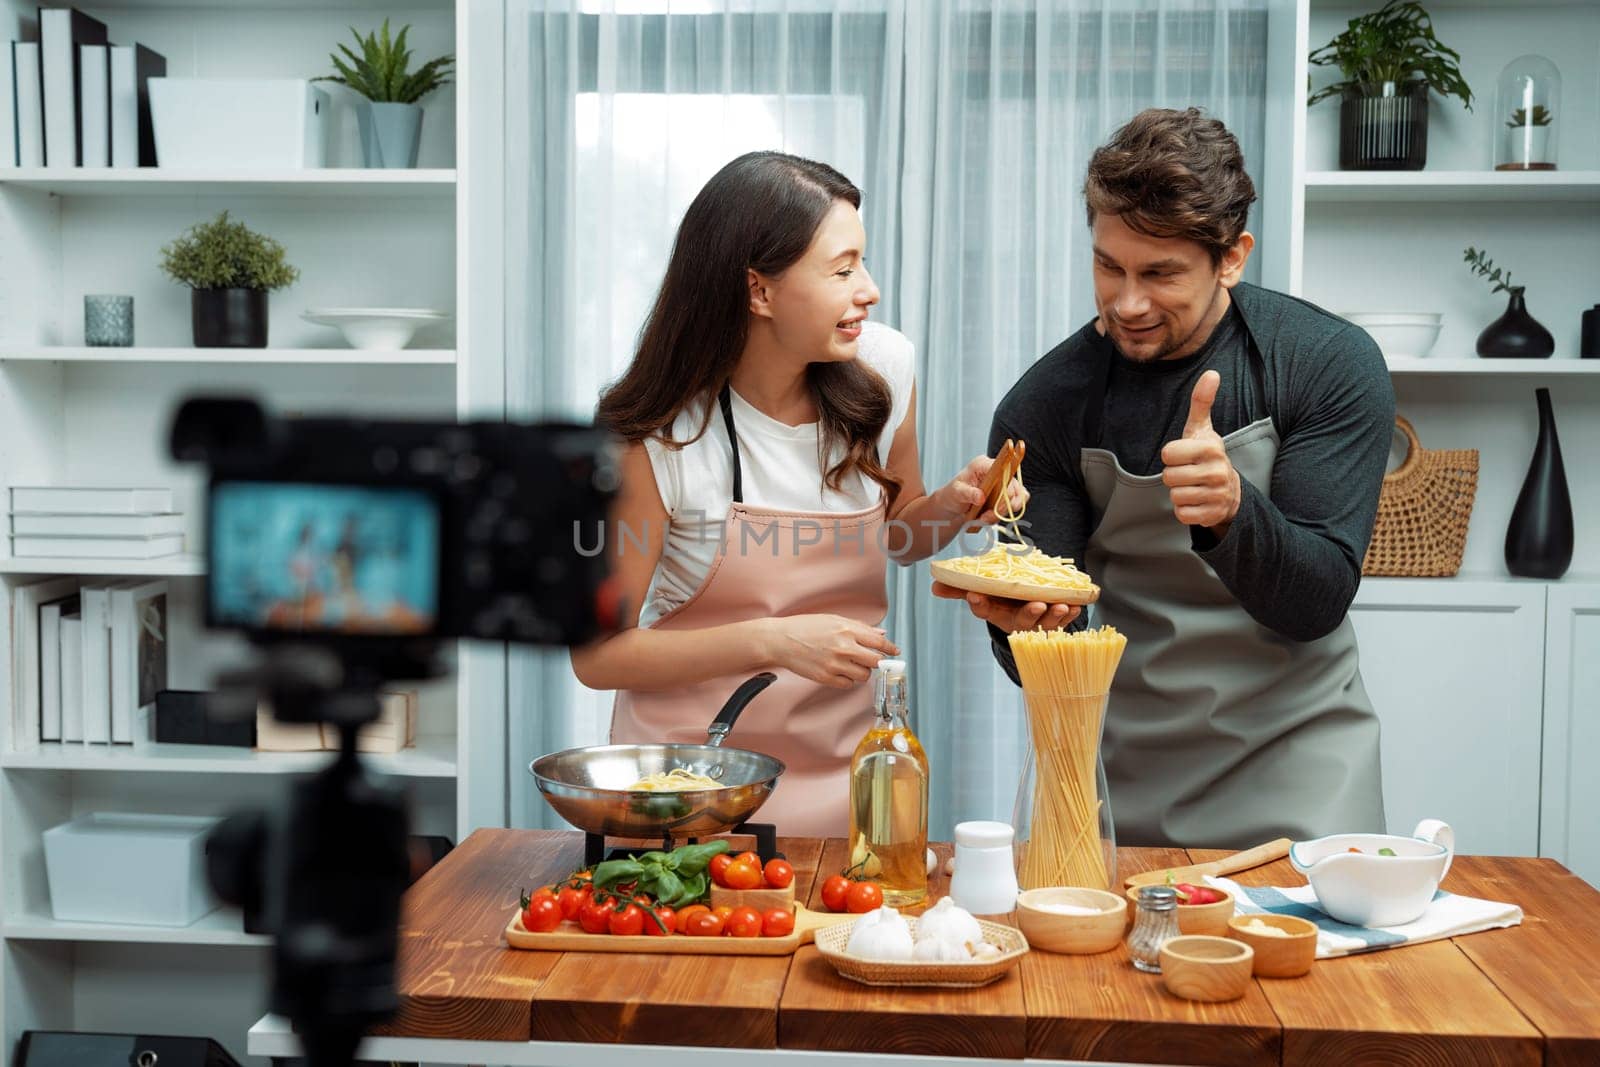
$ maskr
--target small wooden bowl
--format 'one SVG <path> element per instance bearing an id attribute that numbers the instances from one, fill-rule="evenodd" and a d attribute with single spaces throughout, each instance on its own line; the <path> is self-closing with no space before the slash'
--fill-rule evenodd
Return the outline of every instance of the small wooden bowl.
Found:
<path id="1" fill-rule="evenodd" d="M 1315 960 L 1318 930 L 1315 924 L 1302 917 L 1270 914 L 1237 914 L 1229 920 L 1227 936 L 1252 947 L 1255 954 L 1254 975 L 1258 977 L 1285 978 L 1302 976 L 1310 970 Z M 1269 935 L 1251 931 L 1244 927 L 1256 921 L 1286 932 L 1286 936 Z"/>
<path id="2" fill-rule="evenodd" d="M 1222 900 L 1210 904 L 1196 905 L 1178 905 L 1176 909 L 1180 933 L 1184 935 L 1207 935 L 1221 937 L 1228 935 L 1228 923 L 1235 910 L 1234 896 L 1229 891 L 1209 886 L 1223 896 Z M 1126 891 L 1127 903 L 1125 929 L 1131 927 L 1137 912 L 1137 901 L 1140 887 L 1131 887 Z"/>
<path id="3" fill-rule="evenodd" d="M 1033 948 L 1068 954 L 1094 954 L 1110 950 L 1122 942 L 1125 930 L 1124 901 L 1114 894 L 1101 889 L 1068 887 L 1043 887 L 1022 892 L 1016 901 L 1019 926 Z M 1093 914 L 1072 915 L 1044 910 L 1039 906 L 1048 904 L 1069 904 L 1097 909 Z"/>
<path id="4" fill-rule="evenodd" d="M 1159 957 L 1163 982 L 1170 993 L 1188 1000 L 1214 1002 L 1234 1000 L 1244 995 L 1252 977 L 1254 951 L 1248 944 L 1228 938 L 1203 935 L 1188 935 L 1170 938 L 1161 947 Z"/>

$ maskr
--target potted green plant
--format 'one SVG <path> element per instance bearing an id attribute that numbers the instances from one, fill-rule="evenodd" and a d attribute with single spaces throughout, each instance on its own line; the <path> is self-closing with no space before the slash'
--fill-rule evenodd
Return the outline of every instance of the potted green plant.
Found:
<path id="1" fill-rule="evenodd" d="M 284 247 L 276 241 L 253 231 L 224 211 L 211 221 L 197 224 L 162 249 L 162 269 L 173 279 L 190 287 L 193 341 L 196 347 L 266 347 L 268 336 L 268 292 L 294 284 L 300 273 L 286 262 Z"/>
<path id="2" fill-rule="evenodd" d="M 363 37 L 351 26 L 360 54 L 343 44 L 338 46 L 344 57 L 330 53 L 330 60 L 338 73 L 313 80 L 336 82 L 354 91 L 362 98 L 357 110 L 365 166 L 389 168 L 416 167 L 423 110 L 417 101 L 450 81 L 449 72 L 454 62 L 452 54 L 433 59 L 411 71 L 411 51 L 405 47 L 409 24 L 392 39 L 387 18 L 379 31 Z"/>
<path id="3" fill-rule="evenodd" d="M 1510 295 L 1506 312 L 1482 331 L 1477 340 L 1476 349 L 1480 357 L 1505 357 L 1538 358 L 1551 356 L 1555 347 L 1553 337 L 1526 309 L 1524 285 L 1512 285 L 1510 271 L 1496 267 L 1486 253 L 1469 246 L 1463 256 L 1475 275 L 1485 278 L 1492 286 L 1491 293 L 1504 291 Z"/>
<path id="4" fill-rule="evenodd" d="M 1389 0 L 1380 9 L 1349 20 L 1346 29 L 1308 57 L 1311 64 L 1337 66 L 1343 78 L 1312 93 L 1309 106 L 1336 95 L 1340 98 L 1340 168 L 1348 170 L 1419 170 L 1425 167 L 1429 92 L 1458 97 L 1470 112 L 1473 94 L 1459 71 L 1460 54 L 1438 41 L 1429 14 L 1416 0 Z"/>

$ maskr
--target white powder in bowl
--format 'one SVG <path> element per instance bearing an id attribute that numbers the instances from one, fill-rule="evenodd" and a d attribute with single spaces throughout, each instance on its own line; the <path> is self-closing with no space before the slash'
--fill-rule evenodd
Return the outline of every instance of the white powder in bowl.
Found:
<path id="1" fill-rule="evenodd" d="M 1279 937 L 1287 937 L 1292 936 L 1290 932 L 1267 923 L 1257 917 L 1241 925 L 1240 930 L 1262 936 Z"/>
<path id="2" fill-rule="evenodd" d="M 1038 911 L 1064 915 L 1081 916 L 1099 915 L 1103 909 L 1072 904 L 1064 902 L 1042 902 L 1031 906 Z"/>

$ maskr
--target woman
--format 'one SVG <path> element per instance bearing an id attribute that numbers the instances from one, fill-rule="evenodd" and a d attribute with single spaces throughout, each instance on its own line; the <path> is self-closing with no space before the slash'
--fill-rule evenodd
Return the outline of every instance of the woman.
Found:
<path id="1" fill-rule="evenodd" d="M 883 630 L 886 562 L 926 559 L 956 535 L 991 461 L 981 456 L 933 494 L 922 487 L 915 431 L 912 348 L 901 334 L 866 320 L 880 295 L 865 267 L 859 189 L 827 165 L 775 152 L 756 152 L 730 162 L 707 183 L 685 213 L 661 287 L 631 365 L 599 402 L 599 421 L 629 442 L 614 518 L 614 572 L 633 626 L 573 653 L 574 671 L 590 688 L 618 690 L 612 726 L 613 742 L 703 742 L 707 723 L 743 679 L 768 669 L 779 676 L 741 715 L 730 743 L 782 758 L 788 769 L 760 816 L 791 836 L 846 833 L 849 756 L 873 718 L 865 681 L 881 657 L 900 654 Z M 1016 483 L 1007 488 L 1016 506 L 1026 498 Z"/>

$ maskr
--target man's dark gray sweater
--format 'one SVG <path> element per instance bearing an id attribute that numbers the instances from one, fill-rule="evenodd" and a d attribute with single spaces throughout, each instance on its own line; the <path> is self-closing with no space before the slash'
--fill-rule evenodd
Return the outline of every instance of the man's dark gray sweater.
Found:
<path id="1" fill-rule="evenodd" d="M 1191 527 L 1192 546 L 1255 621 L 1293 640 L 1312 640 L 1329 633 L 1343 621 L 1357 588 L 1388 455 L 1395 411 L 1393 390 L 1381 353 L 1364 331 L 1302 300 L 1243 284 L 1231 290 L 1233 305 L 1200 350 L 1185 359 L 1141 363 L 1125 359 L 1091 322 L 1032 365 L 1002 401 L 993 419 L 988 452 L 994 455 L 1007 437 L 1027 442 L 1024 478 L 1030 492 L 1025 533 L 1044 552 L 1081 561 L 1098 517 L 1088 499 L 1079 466 L 1082 448 L 1108 449 L 1131 475 L 1160 474 L 1162 447 L 1182 435 L 1195 382 L 1205 370 L 1217 369 L 1222 381 L 1212 412 L 1212 426 L 1223 437 L 1270 414 L 1281 441 L 1269 488 L 1241 480 L 1241 507 L 1220 542 L 1205 528 Z M 1013 680 L 1018 676 L 1002 631 L 991 627 L 996 657 Z M 1252 335 L 1262 357 L 1259 372 L 1248 352 Z"/>

